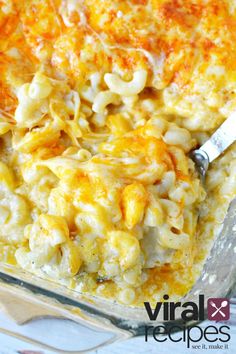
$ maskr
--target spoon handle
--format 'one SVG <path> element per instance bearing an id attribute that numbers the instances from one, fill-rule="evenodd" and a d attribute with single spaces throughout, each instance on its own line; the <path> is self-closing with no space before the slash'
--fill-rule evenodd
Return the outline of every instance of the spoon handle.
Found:
<path id="1" fill-rule="evenodd" d="M 208 156 L 209 162 L 211 162 L 221 155 L 221 153 L 225 151 L 232 143 L 236 141 L 236 111 L 229 116 L 225 121 L 216 131 L 206 143 L 202 145 L 200 149 L 198 150 L 204 151 Z"/>
<path id="2" fill-rule="evenodd" d="M 221 307 L 215 311 L 211 316 L 212 318 L 219 312 L 224 318 L 225 316 L 225 315 L 221 310 L 222 307 Z"/>

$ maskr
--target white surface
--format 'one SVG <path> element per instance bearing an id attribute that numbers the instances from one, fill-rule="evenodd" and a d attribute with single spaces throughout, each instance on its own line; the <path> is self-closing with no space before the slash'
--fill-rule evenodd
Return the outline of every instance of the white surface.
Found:
<path id="1" fill-rule="evenodd" d="M 83 330 L 78 337 L 78 328 L 70 321 L 63 322 L 63 321 L 53 319 L 36 321 L 23 326 L 18 326 L 2 313 L 0 313 L 0 327 L 3 327 L 12 331 L 20 331 L 25 335 L 31 337 L 36 333 L 41 332 L 41 335 L 37 338 L 43 341 L 51 341 L 51 344 L 57 344 L 59 348 L 70 343 L 70 349 L 78 348 L 78 343 L 81 342 L 84 347 L 97 344 L 101 336 L 100 334 Z M 231 339 L 229 343 L 229 349 L 223 349 L 219 350 L 211 349 L 207 350 L 186 348 L 186 344 L 181 342 L 177 343 L 173 343 L 169 341 L 164 343 L 158 343 L 150 337 L 149 342 L 145 342 L 144 337 L 134 338 L 123 342 L 112 344 L 106 347 L 90 352 L 92 354 L 155 354 L 170 354 L 168 353 L 183 354 L 202 353 L 204 352 L 222 354 L 231 354 L 236 353 L 236 328 L 231 326 Z M 22 350 L 35 351 L 45 354 L 51 354 L 55 353 L 23 342 L 17 339 L 5 335 L 1 333 L 0 336 L 0 354 L 14 354 L 18 353 Z M 213 322 L 204 322 L 203 326 L 216 323 Z M 199 344 L 205 343 L 202 340 Z"/>
<path id="2" fill-rule="evenodd" d="M 145 342 L 143 337 L 138 337 L 124 342 L 113 344 L 104 348 L 91 352 L 91 354 L 155 354 L 170 354 L 168 353 L 183 354 L 201 353 L 205 352 L 204 350 L 192 349 L 188 349 L 185 344 L 181 342 L 179 343 L 166 342 L 162 344 L 155 342 L 154 339 L 150 339 L 148 343 Z M 40 332 L 42 338 L 46 341 L 53 338 L 54 342 L 52 344 L 65 343 L 69 341 L 72 348 L 77 346 L 78 342 L 78 336 L 77 329 L 72 328 L 69 322 L 65 325 L 57 320 L 52 320 L 48 321 L 42 320 L 24 326 L 24 334 L 30 337 L 34 335 L 34 331 Z M 26 344 L 16 339 L 0 334 L 0 354 L 15 354 L 22 350 L 33 350 L 45 354 L 52 354 L 56 352 L 47 351 L 29 344 Z M 229 343 L 229 349 L 225 350 L 206 350 L 211 353 L 217 352 L 217 354 L 231 354 L 236 353 L 236 328 L 231 326 L 231 339 Z M 4 315 L 0 313 L 0 327 L 5 327 L 13 330 L 17 329 L 16 325 L 12 322 Z M 85 343 L 93 344 L 94 340 L 98 340 L 101 336 L 97 333 L 94 337 L 91 333 L 83 332 L 83 336 Z M 64 329 L 67 327 L 72 336 L 70 336 Z M 202 340 L 201 344 L 205 342 Z"/>
<path id="3" fill-rule="evenodd" d="M 151 354 L 173 354 L 171 353 L 179 354 L 183 354 L 202 353 L 203 350 L 192 349 L 188 349 L 182 344 L 170 343 L 163 345 L 151 342 L 146 344 L 142 338 L 136 338 L 122 343 L 116 344 L 111 345 L 101 349 L 91 352 L 91 354 Z M 19 341 L 0 334 L 0 341 L 1 345 L 0 354 L 15 354 L 22 350 L 32 350 L 41 352 L 44 354 L 55 354 L 55 352 L 46 351 L 37 347 L 30 345 L 25 344 Z M 218 350 L 217 349 L 217 354 L 232 354 L 236 352 L 236 345 L 232 341 L 228 350 Z M 212 353 L 216 351 L 216 350 L 211 350 Z M 209 354 L 210 350 L 207 351 Z"/>

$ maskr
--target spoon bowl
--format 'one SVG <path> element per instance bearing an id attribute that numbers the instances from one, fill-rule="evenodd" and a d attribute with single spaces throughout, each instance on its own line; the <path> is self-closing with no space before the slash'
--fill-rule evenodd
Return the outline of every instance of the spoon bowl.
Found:
<path id="1" fill-rule="evenodd" d="M 227 302 L 226 300 L 221 303 L 221 308 L 223 308 L 227 306 L 228 304 L 228 300 Z"/>

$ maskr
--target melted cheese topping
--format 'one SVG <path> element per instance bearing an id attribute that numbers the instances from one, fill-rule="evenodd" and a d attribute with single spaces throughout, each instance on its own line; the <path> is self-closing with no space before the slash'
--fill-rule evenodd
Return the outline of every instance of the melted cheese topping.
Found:
<path id="1" fill-rule="evenodd" d="M 0 224 L 1 260 L 24 268 L 32 272 L 60 281 L 80 291 L 114 299 L 126 304 L 138 305 L 147 300 L 151 302 L 161 299 L 163 293 L 168 293 L 172 299 L 184 295 L 190 288 L 199 274 L 206 252 L 204 245 L 214 239 L 217 223 L 221 222 L 230 201 L 235 194 L 235 145 L 211 167 L 206 184 L 207 198 L 188 155 L 190 150 L 203 143 L 236 107 L 236 8 L 231 1 L 199 0 L 103 0 L 99 2 L 92 0 L 21 0 L 0 1 Z"/>

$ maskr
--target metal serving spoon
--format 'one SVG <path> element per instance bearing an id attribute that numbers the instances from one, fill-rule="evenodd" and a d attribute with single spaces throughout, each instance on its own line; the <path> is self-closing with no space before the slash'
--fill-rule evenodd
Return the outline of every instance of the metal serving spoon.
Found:
<path id="1" fill-rule="evenodd" d="M 225 121 L 216 131 L 207 142 L 204 143 L 199 149 L 192 151 L 190 155 L 196 165 L 196 167 L 203 181 L 204 181 L 208 168 L 210 163 L 220 156 L 226 149 L 236 141 L 236 112 L 233 112 Z"/>

